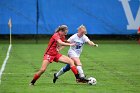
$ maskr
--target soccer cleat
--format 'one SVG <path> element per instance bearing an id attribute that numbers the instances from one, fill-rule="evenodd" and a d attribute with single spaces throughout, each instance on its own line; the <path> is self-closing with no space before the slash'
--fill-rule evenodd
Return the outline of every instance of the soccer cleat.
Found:
<path id="1" fill-rule="evenodd" d="M 34 83 L 31 83 L 28 85 L 33 86 L 34 86 Z"/>
<path id="2" fill-rule="evenodd" d="M 78 83 L 87 83 L 89 80 L 84 77 L 80 77 L 82 78 L 76 79 L 77 84 Z"/>
<path id="3" fill-rule="evenodd" d="M 34 78 L 30 83 L 29 85 L 34 85 L 36 81 Z"/>
<path id="4" fill-rule="evenodd" d="M 54 73 L 53 83 L 55 83 L 58 78 L 57 76 L 56 78 L 56 73 Z"/>

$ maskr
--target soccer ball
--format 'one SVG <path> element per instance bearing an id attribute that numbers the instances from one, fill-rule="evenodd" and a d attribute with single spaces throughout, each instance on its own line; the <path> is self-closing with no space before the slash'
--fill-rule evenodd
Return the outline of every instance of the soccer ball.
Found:
<path id="1" fill-rule="evenodd" d="M 89 80 L 88 83 L 90 85 L 96 85 L 97 81 L 94 77 L 89 77 L 88 80 Z"/>

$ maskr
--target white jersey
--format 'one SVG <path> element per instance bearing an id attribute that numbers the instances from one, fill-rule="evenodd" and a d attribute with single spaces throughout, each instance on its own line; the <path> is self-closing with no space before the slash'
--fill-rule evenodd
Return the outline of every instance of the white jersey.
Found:
<path id="1" fill-rule="evenodd" d="M 69 41 L 71 43 L 76 43 L 76 46 L 70 46 L 68 53 L 68 55 L 70 58 L 73 57 L 80 57 L 81 51 L 82 53 L 83 46 L 85 43 L 86 42 L 90 41 L 88 37 L 85 35 L 83 35 L 83 36 L 79 38 L 77 34 L 79 33 L 77 33 L 73 35 L 66 41 Z"/>

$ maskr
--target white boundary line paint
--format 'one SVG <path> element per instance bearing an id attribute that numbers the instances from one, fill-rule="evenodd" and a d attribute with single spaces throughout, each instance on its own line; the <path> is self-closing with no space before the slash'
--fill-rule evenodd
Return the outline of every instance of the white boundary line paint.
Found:
<path id="1" fill-rule="evenodd" d="M 34 75 L 34 73 L 2 73 L 4 76 L 4 74 L 7 75 Z"/>
<path id="2" fill-rule="evenodd" d="M 4 70 L 9 57 L 10 52 L 12 47 L 12 45 L 10 44 L 8 49 L 6 57 L 4 61 L 0 70 L 0 83 L 1 85 L 1 80 L 2 74 Z"/>

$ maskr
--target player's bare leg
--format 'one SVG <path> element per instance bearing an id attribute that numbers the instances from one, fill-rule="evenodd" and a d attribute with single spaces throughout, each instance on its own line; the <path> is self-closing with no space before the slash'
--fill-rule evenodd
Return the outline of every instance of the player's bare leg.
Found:
<path id="1" fill-rule="evenodd" d="M 79 75 L 77 69 L 74 64 L 73 60 L 68 57 L 64 55 L 62 55 L 59 59 L 59 61 L 70 65 L 70 68 L 74 74 L 77 80 L 78 78 L 79 80 Z"/>
<path id="2" fill-rule="evenodd" d="M 79 57 L 72 57 L 71 59 L 73 60 L 77 68 L 79 75 L 80 78 L 82 78 L 78 80 L 77 83 L 87 83 L 88 82 L 88 78 L 87 80 L 84 74 L 84 71 L 83 71 L 81 62 L 80 61 Z"/>
<path id="3" fill-rule="evenodd" d="M 80 61 L 79 57 L 72 57 L 74 58 L 70 58 L 74 61 L 75 65 L 78 65 L 76 66 L 79 74 L 79 77 L 82 79 L 77 80 L 77 83 L 87 83 L 88 81 L 85 77 L 82 67 L 82 65 Z M 70 70 L 70 66 L 68 63 L 66 66 L 61 68 L 57 73 L 54 73 L 53 83 L 55 83 L 59 76 L 60 76 L 66 72 Z"/>
<path id="4" fill-rule="evenodd" d="M 82 66 L 82 62 L 81 64 L 79 57 L 72 57 L 71 59 L 73 60 L 76 66 L 80 77 L 84 78 L 85 76 Z"/>
<path id="5" fill-rule="evenodd" d="M 30 85 L 34 85 L 35 83 L 39 78 L 45 71 L 47 67 L 50 63 L 48 60 L 44 60 L 42 63 L 42 66 L 38 72 L 34 75 L 33 79 L 30 84 Z"/>

